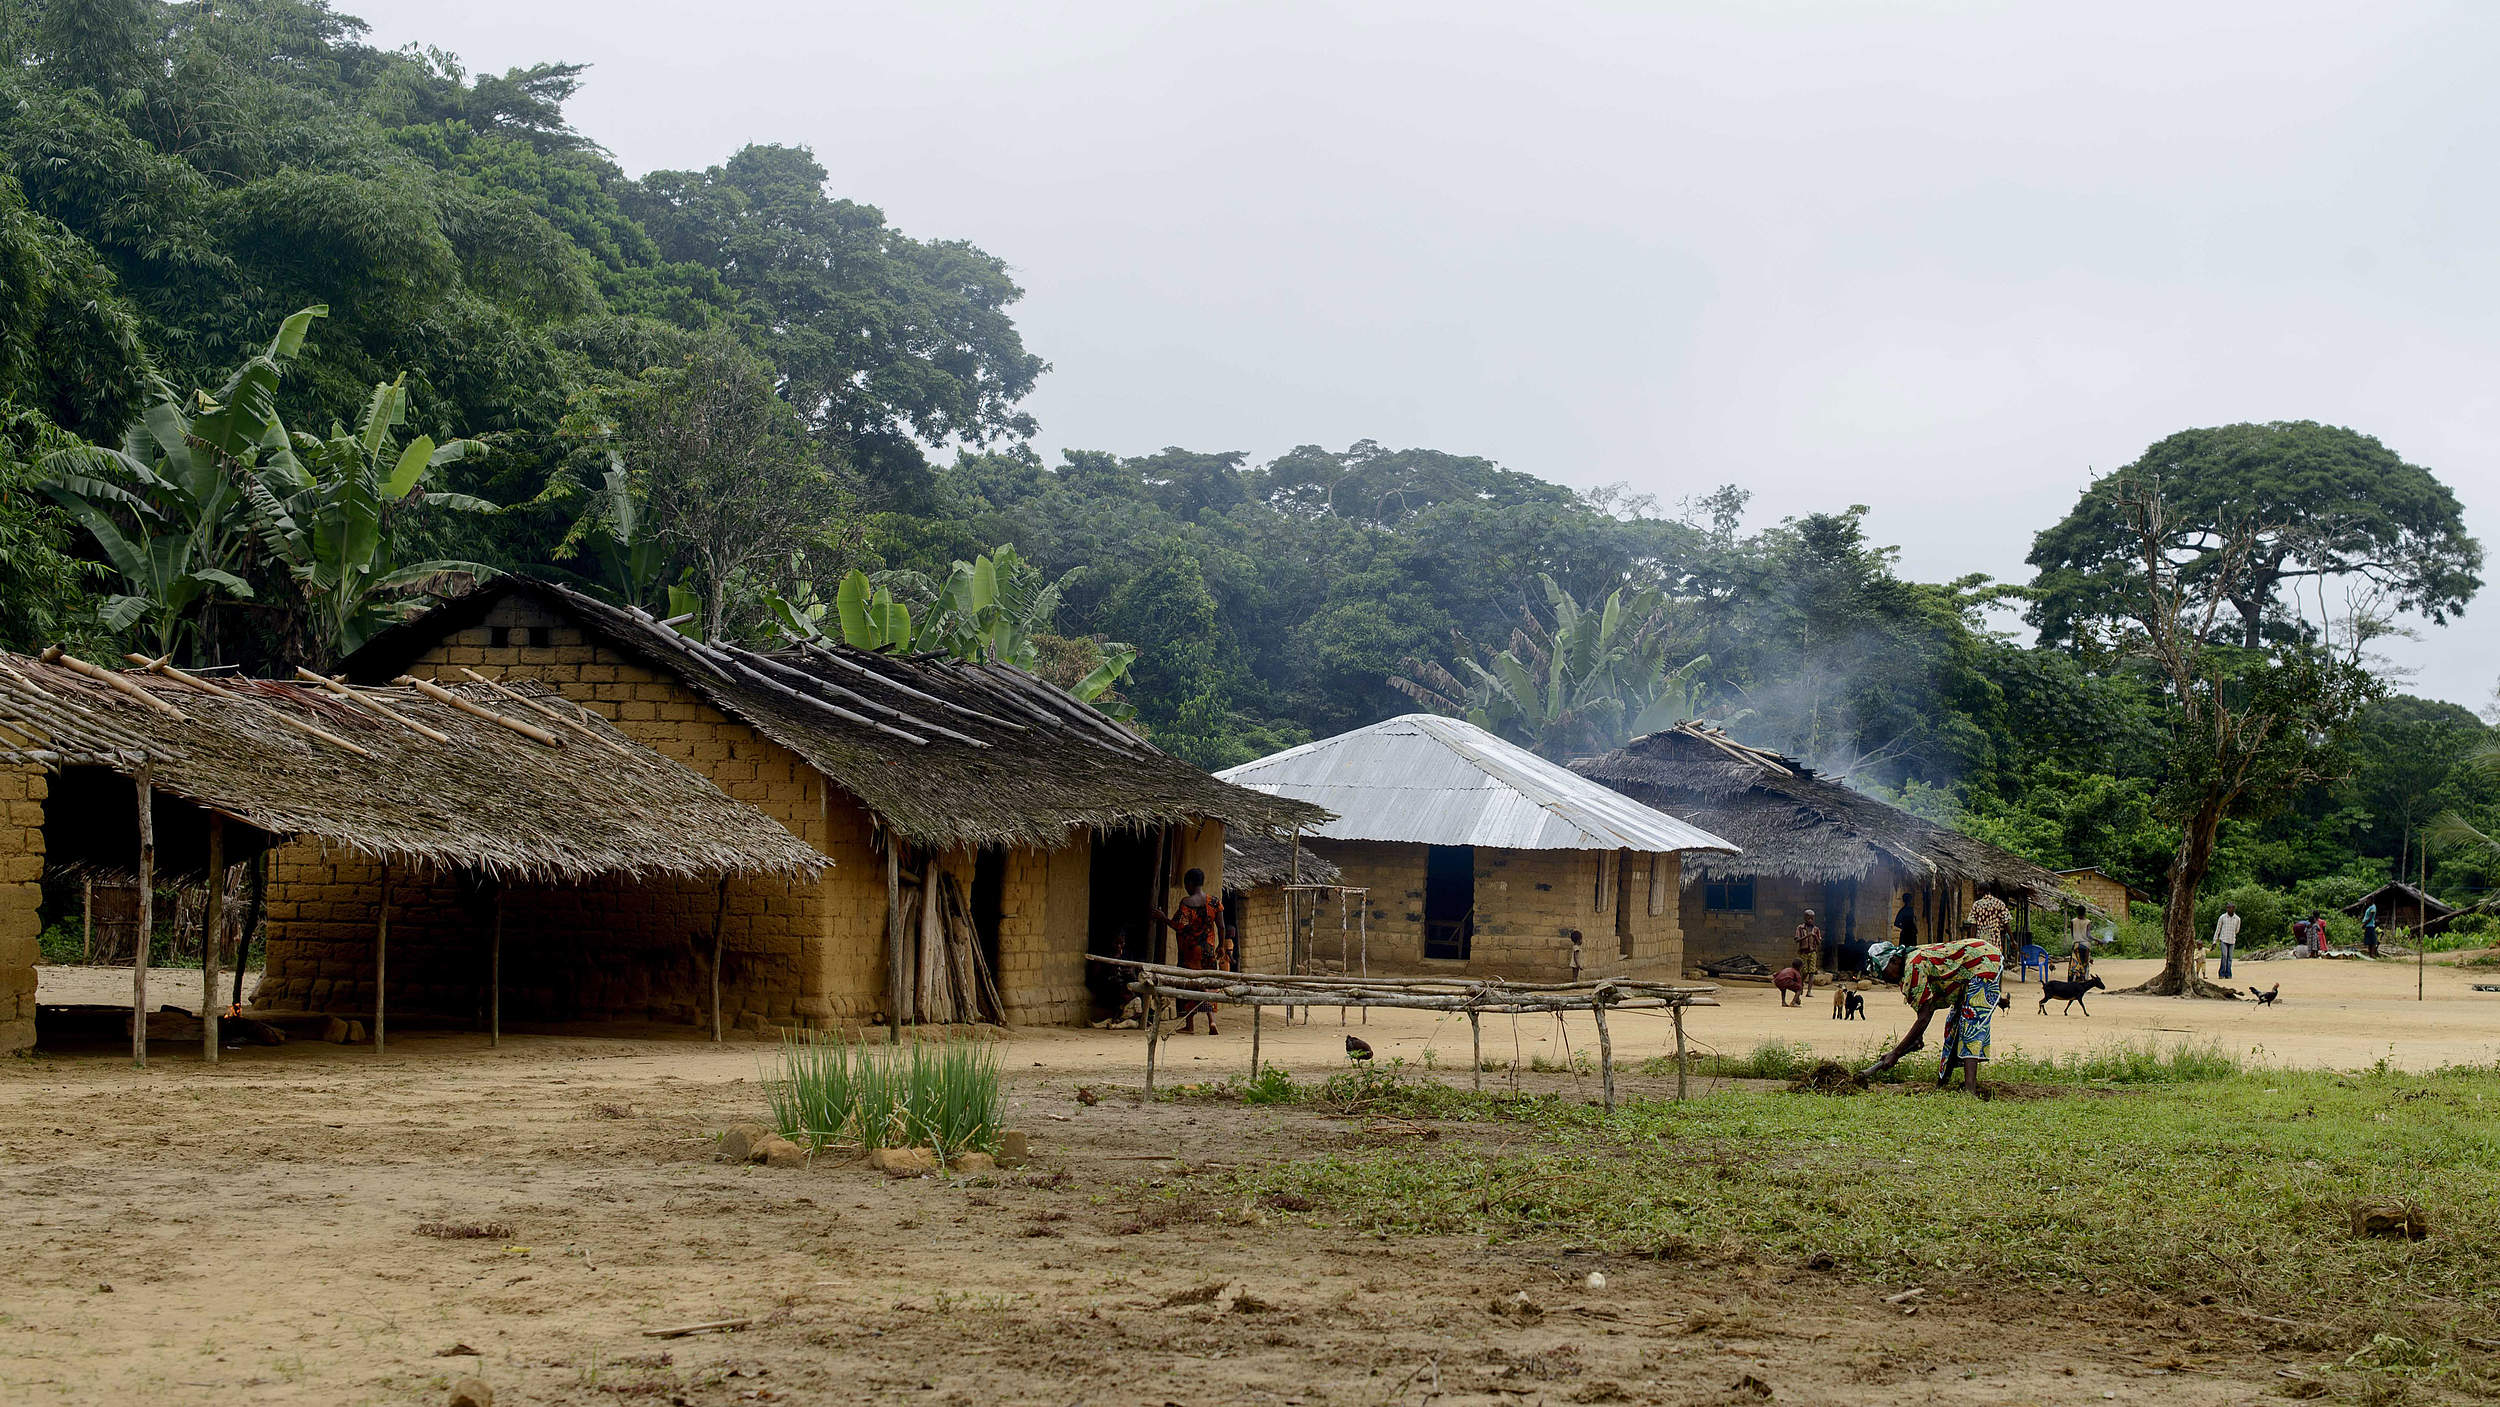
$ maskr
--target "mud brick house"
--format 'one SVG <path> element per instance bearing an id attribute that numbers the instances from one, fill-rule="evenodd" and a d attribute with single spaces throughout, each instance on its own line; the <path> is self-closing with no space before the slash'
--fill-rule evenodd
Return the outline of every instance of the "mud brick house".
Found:
<path id="1" fill-rule="evenodd" d="M 1227 836 L 1223 898 L 1235 941 L 1235 970 L 1257 973 L 1292 972 L 1297 952 L 1307 954 L 1323 917 L 1332 929 L 1338 924 L 1333 891 L 1342 878 L 1337 866 L 1289 838 L 1243 834 Z M 1302 929 L 1297 949 L 1295 928 Z M 1295 886 L 1305 886 L 1297 900 Z"/>
<path id="2" fill-rule="evenodd" d="M 704 774 L 729 795 L 763 810 L 828 862 L 814 884 L 732 880 L 725 895 L 723 980 L 732 1017 L 745 1026 L 897 1020 L 1068 1024 L 1118 1003 L 1118 979 L 1084 961 L 1089 952 L 1147 958 L 1161 952 L 1143 911 L 1177 898 L 1180 875 L 1193 866 L 1222 888 L 1227 833 L 1276 835 L 1323 817 L 1317 808 L 1228 785 L 1165 753 L 1062 690 L 1009 667 L 812 644 L 767 652 L 692 639 L 650 617 L 551 582 L 503 576 L 377 638 L 344 664 L 350 680 L 540 678 L 632 739 Z M 586 1001 L 575 1015 L 684 1019 L 682 999 L 628 985 Z M 289 882 L 328 883 L 318 861 Z M 273 920 L 273 940 L 283 944 L 297 930 Z"/>
<path id="3" fill-rule="evenodd" d="M 2124 916 L 2130 904 L 2151 901 L 2151 896 L 2096 867 L 2055 871 L 2070 891 L 2081 897 L 2087 907 L 2107 914 Z"/>
<path id="4" fill-rule="evenodd" d="M 1366 889 L 1370 971 L 1376 974 L 1449 974 L 1561 981 L 1580 977 L 1677 975 L 1684 967 L 1684 942 L 1675 898 L 1684 854 L 1733 848 L 1714 834 L 1615 793 L 1461 720 L 1415 713 L 1275 754 L 1218 774 L 1230 782 L 1332 811 L 1337 818 L 1307 832 L 1307 847 L 1338 866 L 1343 886 Z"/>
<path id="5" fill-rule="evenodd" d="M 783 890 L 814 877 L 824 860 L 758 810 L 729 798 L 696 771 L 633 743 L 604 721 L 561 712 L 553 691 L 532 682 L 426 690 L 190 677 L 178 671 L 115 672 L 77 660 L 0 656 L 0 1051 L 25 1049 L 39 1038 L 32 966 L 43 871 L 129 877 L 144 909 L 159 882 L 199 886 L 274 852 L 271 966 L 256 1001 L 369 1019 L 380 1046 L 387 1014 L 453 1014 L 485 1023 L 504 999 L 526 1014 L 558 994 L 650 981 L 627 958 L 675 915 L 706 911 L 724 879 Z M 237 996 L 221 984 L 214 953 L 201 970 L 147 974 L 140 944 L 133 1001 L 152 1014 L 168 1003 L 196 1016 L 206 1058 L 216 1058 L 216 1014 Z M 133 1053 L 144 1058 L 147 1022 L 136 1022 Z M 212 904 L 201 927 L 223 930 Z"/>
<path id="6" fill-rule="evenodd" d="M 1825 932 L 1825 970 L 1852 970 L 1866 943 L 1890 937 L 1892 919 L 1902 898 L 1909 898 L 1923 940 L 1952 934 L 1981 893 L 1996 893 L 2025 918 L 2030 903 L 2071 903 L 2061 877 L 2002 849 L 1942 827 L 1826 778 L 1794 759 L 1734 742 L 1719 730 L 1684 724 L 1634 740 L 1624 748 L 1573 764 L 1575 772 L 1631 798 L 1681 817 L 1733 842 L 1735 853 L 1701 854 L 1682 873 L 1680 907 L 1688 968 L 1704 971 L 1730 962 L 1779 967 L 1795 954 L 1794 930 L 1810 907 Z"/>

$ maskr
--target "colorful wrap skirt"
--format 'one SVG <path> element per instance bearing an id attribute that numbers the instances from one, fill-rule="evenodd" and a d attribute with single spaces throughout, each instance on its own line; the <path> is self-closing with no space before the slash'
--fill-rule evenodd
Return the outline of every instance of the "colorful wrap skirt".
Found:
<path id="1" fill-rule="evenodd" d="M 1942 1056 L 1950 1063 L 1970 1059 L 1985 1061 L 1989 1059 L 1992 1017 L 1999 999 L 1999 978 L 1975 977 L 1966 983 L 1959 1003 L 1954 1012 L 1953 1027 Z"/>

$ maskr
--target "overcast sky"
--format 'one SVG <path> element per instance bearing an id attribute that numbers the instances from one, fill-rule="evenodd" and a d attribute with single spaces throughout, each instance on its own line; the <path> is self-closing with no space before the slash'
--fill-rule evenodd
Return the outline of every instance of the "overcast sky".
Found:
<path id="1" fill-rule="evenodd" d="M 2500 270 L 2493 258 L 2500 5 L 2095 3 L 1367 4 L 685 4 L 629 0 L 340 0 L 385 45 L 434 44 L 483 71 L 553 59 L 593 64 L 572 116 L 632 172 L 712 165 L 750 141 L 812 146 L 839 194 L 879 205 L 909 234 L 972 240 L 1016 267 L 1026 345 L 1055 365 L 1032 400 L 1044 448 L 1280 450 L 1363 439 L 1477 454 L 1578 487 L 1622 481 L 1669 502 L 1729 481 L 1753 490 L 1756 522 L 1862 502 L 1913 576 L 2023 579 L 2030 536 L 2065 512 L 2086 480 L 2180 427 L 2299 417 L 2359 427 L 2445 478 L 2500 557 Z M 2455 625 L 2394 649 L 2421 692 L 2482 705 L 2500 672 L 2500 584 Z"/>

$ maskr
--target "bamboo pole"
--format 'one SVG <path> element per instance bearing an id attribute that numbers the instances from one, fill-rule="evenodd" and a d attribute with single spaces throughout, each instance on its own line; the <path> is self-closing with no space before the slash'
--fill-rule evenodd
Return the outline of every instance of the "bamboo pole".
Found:
<path id="1" fill-rule="evenodd" d="M 203 923 L 203 964 L 201 1010 L 203 1062 L 215 1065 L 219 1060 L 219 960 L 225 868 L 224 816 L 213 811 L 207 816 L 208 886 Z"/>
<path id="2" fill-rule="evenodd" d="M 283 710 L 224 688 L 214 683 L 170 666 L 165 661 L 133 653 L 124 655 L 126 659 L 150 672 L 173 680 L 197 692 L 237 703 L 264 709 L 267 716 L 285 727 L 370 759 L 374 754 L 355 743 L 315 726 L 294 718 Z"/>
<path id="3" fill-rule="evenodd" d="M 715 914 L 712 928 L 711 995 L 712 1041 L 717 1044 L 723 1042 L 721 990 L 721 966 L 723 950 L 723 924 L 725 919 L 728 878 L 725 873 L 718 882 Z"/>
<path id="4" fill-rule="evenodd" d="M 406 716 L 364 693 L 338 681 L 298 666 L 295 672 L 298 679 L 353 702 L 378 715 L 440 744 L 450 744 L 454 741 L 450 736 Z"/>
<path id="5" fill-rule="evenodd" d="M 46 650 L 43 657 L 85 677 L 98 681 L 148 707 L 181 721 L 190 722 L 188 715 L 178 708 L 135 684 L 121 674 L 56 650 Z"/>
<path id="6" fill-rule="evenodd" d="M 490 1047 L 499 1047 L 500 1041 L 501 955 L 504 921 L 504 887 L 499 880 L 495 886 L 490 944 Z"/>
<path id="7" fill-rule="evenodd" d="M 612 738 L 561 712 L 508 688 L 499 682 L 464 666 L 460 671 L 473 681 L 486 687 L 498 695 L 572 729 L 622 755 L 632 755 L 629 749 Z"/>
<path id="8" fill-rule="evenodd" d="M 251 942 L 265 918 L 268 852 L 264 850 L 254 857 L 247 872 L 247 894 L 244 921 L 239 932 L 237 957 L 231 991 L 231 1005 L 239 1008 L 243 1002 L 243 989 Z"/>
<path id="9" fill-rule="evenodd" d="M 506 728 L 552 748 L 560 748 L 563 744 L 556 736 L 532 725 L 492 711 L 450 692 L 431 682 L 402 674 L 394 680 L 395 684 L 412 688 L 427 697 L 459 711 Z"/>
<path id="10" fill-rule="evenodd" d="M 2417 1002 L 2425 1001 L 2426 977 L 2426 959 L 2428 939 L 2427 927 L 2428 917 L 2422 897 L 2427 895 L 2427 844 L 2419 857 L 2420 868 L 2418 872 L 2416 941 L 2417 957 Z"/>
<path id="11" fill-rule="evenodd" d="M 1481 1030 L 1479 1012 L 1471 1010 L 1468 1014 L 1471 1037 L 1471 1072 L 1472 1088 L 1480 1092 L 1482 1088 Z"/>
<path id="12" fill-rule="evenodd" d="M 381 867 L 380 899 L 374 947 L 375 988 L 374 999 L 375 1003 L 372 1033 L 374 1048 L 377 1056 L 383 1055 L 385 1047 L 387 940 L 394 872 L 386 861 Z"/>
<path id="13" fill-rule="evenodd" d="M 133 990 L 133 1059 L 135 1068 L 145 1069 L 147 1052 L 147 975 L 152 932 L 155 847 L 152 787 L 148 765 L 142 761 L 135 773 L 138 843 L 137 866 L 137 930 L 135 940 Z"/>

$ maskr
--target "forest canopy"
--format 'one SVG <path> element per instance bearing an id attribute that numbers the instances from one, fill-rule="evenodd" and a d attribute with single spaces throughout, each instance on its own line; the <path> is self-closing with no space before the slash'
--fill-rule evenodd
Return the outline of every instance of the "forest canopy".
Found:
<path id="1" fill-rule="evenodd" d="M 957 239 L 899 230 L 807 149 L 760 140 L 701 170 L 629 174 L 565 113 L 588 72 L 565 61 L 477 75 L 440 50 L 374 48 L 361 22 L 320 0 L 32 0 L 0 15 L 0 645 L 180 650 L 196 662 L 263 668 L 322 658 L 459 579 L 498 570 L 551 574 L 729 635 L 835 629 L 842 582 L 980 650 L 962 583 L 979 578 L 1019 660 L 1093 690 L 1129 666 L 1103 700 L 1179 755 L 1213 768 L 1439 700 L 1550 752 L 1609 746 L 1640 721 L 1691 711 L 2055 867 L 2097 866 L 2154 889 L 2173 848 L 2159 813 L 2166 685 L 2106 629 L 2127 589 L 2124 534 L 2093 493 L 2038 536 L 2031 584 L 1909 581 L 1855 504 L 1825 504 L 1747 532 L 1745 490 L 1698 484 L 1678 503 L 1571 488 L 1461 451 L 1305 444 L 1263 462 L 1221 447 L 1037 455 L 1027 398 L 1048 367 L 1013 319 L 1021 293 L 1004 258 Z M 2269 533 L 2219 645 L 2284 649 L 2333 634 L 2322 586 L 2353 584 L 2369 630 L 2454 620 L 2480 589 L 2481 554 L 2438 474 L 2355 430 L 2299 422 L 2183 430 L 2128 467 L 2174 486 L 2184 572 L 2231 515 L 2263 504 Z M 2327 779 L 2223 828 L 2212 885 L 2261 884 L 2331 899 L 2417 865 L 2433 817 L 2500 827 L 2500 778 L 2466 761 L 2494 732 L 2468 708 L 2396 694 L 2359 710 Z M 2479 896 L 2500 858 L 2469 846 L 2433 862 L 2434 888 Z M 347 561 L 309 523 L 336 518 L 362 546 Z M 176 424 L 229 428 L 223 449 L 180 430 Z M 171 555 L 117 557 L 111 539 Z"/>

